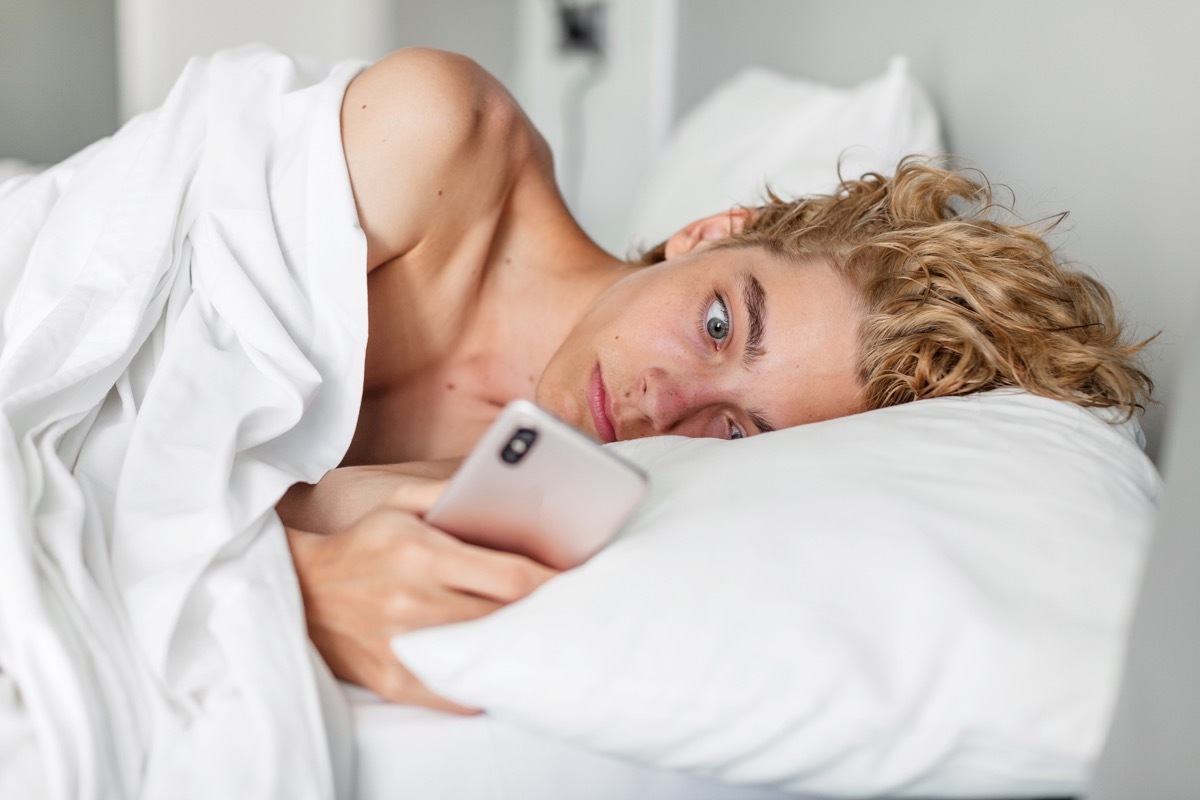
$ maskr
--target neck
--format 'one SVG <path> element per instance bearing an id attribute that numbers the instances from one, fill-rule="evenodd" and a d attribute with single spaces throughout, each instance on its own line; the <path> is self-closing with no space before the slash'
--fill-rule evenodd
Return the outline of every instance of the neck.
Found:
<path id="1" fill-rule="evenodd" d="M 554 306 L 532 307 L 533 314 L 546 315 L 548 324 L 544 329 L 552 347 L 547 354 L 548 358 L 594 302 L 606 289 L 636 267 L 610 254 L 594 242 L 580 226 L 569 210 L 553 178 L 552 168 L 547 164 L 543 170 L 532 173 L 533 177 L 515 190 L 511 202 L 514 240 L 521 242 L 530 267 L 530 288 L 534 290 L 544 284 L 554 287 L 557 297 Z"/>
<path id="2" fill-rule="evenodd" d="M 541 249 L 537 260 L 530 265 L 529 278 L 519 295 L 520 314 L 525 332 L 538 346 L 529 353 L 535 358 L 528 367 L 537 382 L 550 359 L 598 298 L 615 283 L 640 268 L 609 254 L 581 233 L 579 238 Z"/>
<path id="3" fill-rule="evenodd" d="M 551 180 L 539 173 L 519 186 L 510 200 L 507 231 L 498 238 L 504 242 L 502 263 L 493 263 L 495 269 L 490 280 L 491 308 L 500 316 L 490 315 L 483 329 L 493 338 L 492 346 L 507 353 L 513 367 L 519 370 L 522 384 L 527 384 L 531 394 L 551 358 L 600 295 L 636 267 L 613 256 L 595 243 L 575 221 Z"/>

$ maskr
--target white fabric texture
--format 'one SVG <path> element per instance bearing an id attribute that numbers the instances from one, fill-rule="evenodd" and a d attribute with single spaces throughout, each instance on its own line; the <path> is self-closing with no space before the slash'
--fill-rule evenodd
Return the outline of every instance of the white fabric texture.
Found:
<path id="1" fill-rule="evenodd" d="M 0 380 L 2 482 L 0 488 L 0 787 L 5 797 L 327 797 L 349 793 L 349 729 L 338 691 L 307 639 L 300 596 L 274 503 L 293 481 L 314 481 L 339 462 L 356 425 L 366 339 L 365 239 L 359 227 L 341 145 L 339 115 L 344 88 L 362 64 L 322 65 L 247 48 L 191 62 L 161 109 L 134 119 L 114 135 L 39 175 L 14 178 L 0 187 L 0 297 L 4 301 Z"/>
<path id="2" fill-rule="evenodd" d="M 627 240 L 635 247 L 654 245 L 687 223 L 727 207 L 761 204 L 767 186 L 784 198 L 829 192 L 837 188 L 838 172 L 851 179 L 870 171 L 891 175 L 902 157 L 916 154 L 934 156 L 944 153 L 938 114 L 922 87 L 911 76 L 906 58 L 894 57 L 884 74 L 847 89 L 779 74 L 763 67 L 748 68 L 718 86 L 679 122 L 631 208 Z"/>
<path id="3" fill-rule="evenodd" d="M 1072 404 L 1003 391 L 978 396 L 924 401 L 736 441 L 649 439 L 616 445 L 651 474 L 650 496 L 612 545 L 581 567 L 555 578 L 529 598 L 478 621 L 396 637 L 392 649 L 434 691 L 538 732 L 639 761 L 733 782 L 835 796 L 1013 797 L 1074 795 L 1081 789 L 1109 716 L 1132 596 L 1161 481 L 1138 445 L 1136 423 L 1113 425 Z"/>

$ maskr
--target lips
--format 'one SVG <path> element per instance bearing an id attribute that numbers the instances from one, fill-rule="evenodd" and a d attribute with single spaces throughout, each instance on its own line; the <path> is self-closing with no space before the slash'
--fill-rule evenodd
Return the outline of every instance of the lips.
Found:
<path id="1" fill-rule="evenodd" d="M 588 403 L 595 429 L 600 440 L 605 443 L 615 442 L 617 438 L 613 423 L 607 412 L 607 395 L 598 363 L 593 371 L 589 384 Z"/>

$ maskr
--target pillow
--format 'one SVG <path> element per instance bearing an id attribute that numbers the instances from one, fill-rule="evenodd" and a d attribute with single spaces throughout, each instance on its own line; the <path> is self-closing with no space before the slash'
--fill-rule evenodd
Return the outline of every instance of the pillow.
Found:
<path id="1" fill-rule="evenodd" d="M 1160 490 L 1159 476 L 1136 442 L 1136 422 L 1113 426 L 1079 406 L 1009 391 L 929 400 L 734 441 L 664 438 L 619 443 L 615 448 L 649 470 L 651 493 L 615 542 L 580 568 L 556 577 L 528 598 L 481 620 L 396 637 L 393 650 L 430 688 L 460 703 L 589 748 L 725 781 L 830 795 L 999 796 L 1071 795 L 1079 792 L 1106 728 L 1138 571 Z"/>
<path id="2" fill-rule="evenodd" d="M 843 175 L 856 178 L 869 170 L 891 175 L 902 157 L 913 154 L 936 155 L 943 153 L 938 116 L 925 93 L 910 75 L 906 58 L 894 57 L 884 75 L 847 90 L 787 77 L 762 68 L 749 68 L 718 87 L 680 122 L 633 205 L 626 241 L 646 246 L 655 244 L 694 219 L 740 204 L 760 204 L 767 181 L 777 194 L 790 197 L 833 191 L 838 182 L 839 158 Z"/>

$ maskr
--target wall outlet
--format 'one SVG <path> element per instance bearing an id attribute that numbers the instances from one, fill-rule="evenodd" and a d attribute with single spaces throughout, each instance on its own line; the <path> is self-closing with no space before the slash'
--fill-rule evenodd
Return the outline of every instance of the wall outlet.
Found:
<path id="1" fill-rule="evenodd" d="M 596 56 L 604 56 L 604 24 L 606 13 L 606 6 L 603 2 L 581 3 L 573 3 L 560 0 L 556 4 L 559 35 L 559 52 L 565 54 L 582 54 Z"/>

